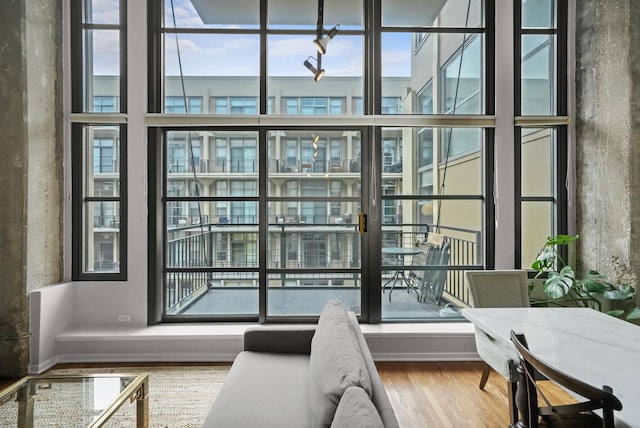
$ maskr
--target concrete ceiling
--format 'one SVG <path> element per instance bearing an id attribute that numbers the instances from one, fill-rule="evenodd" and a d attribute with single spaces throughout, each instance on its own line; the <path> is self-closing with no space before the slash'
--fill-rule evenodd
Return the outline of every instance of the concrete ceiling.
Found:
<path id="1" fill-rule="evenodd" d="M 196 10 L 205 24 L 232 25 L 259 25 L 259 0 L 191 0 Z M 431 25 L 447 0 L 382 0 L 383 25 Z M 317 19 L 317 0 L 268 0 L 269 16 L 269 25 L 280 25 L 295 26 L 300 25 L 315 26 Z M 343 26 L 363 26 L 363 2 L 368 0 L 324 0 L 324 23 L 326 28 L 339 23 Z"/>

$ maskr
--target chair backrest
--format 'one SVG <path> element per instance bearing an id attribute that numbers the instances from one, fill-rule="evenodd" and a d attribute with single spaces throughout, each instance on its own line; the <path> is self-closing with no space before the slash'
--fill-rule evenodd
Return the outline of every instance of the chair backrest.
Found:
<path id="1" fill-rule="evenodd" d="M 423 302 L 430 300 L 437 304 L 441 304 L 443 293 L 447 278 L 447 269 L 429 269 L 424 271 L 421 286 L 421 296 L 420 301 Z M 450 243 L 446 241 L 444 235 L 433 233 L 429 233 L 426 243 L 423 244 L 426 249 L 426 256 L 424 266 L 445 266 L 449 264 L 451 248 Z"/>
<path id="2" fill-rule="evenodd" d="M 421 251 L 411 257 L 411 267 L 408 273 L 408 278 L 416 283 L 414 284 L 419 288 L 421 287 L 424 281 L 425 275 L 425 271 L 419 268 L 426 265 L 428 256 L 429 248 L 424 242 L 420 242 L 415 245 Z"/>
<path id="3" fill-rule="evenodd" d="M 618 398 L 614 395 L 612 389 L 606 385 L 599 389 L 554 368 L 529 351 L 525 335 L 511 331 L 511 339 L 520 357 L 520 363 L 519 370 L 521 374 L 517 395 L 521 400 L 518 405 L 524 424 L 529 428 L 539 428 L 539 417 L 557 420 L 569 419 L 574 421 L 578 419 L 581 427 L 601 426 L 605 428 L 614 428 L 614 410 L 622 410 L 622 405 Z M 538 395 L 547 400 L 543 393 L 536 386 L 536 373 L 542 374 L 545 378 L 582 397 L 587 400 L 571 404 L 557 405 L 546 402 L 547 406 L 538 406 Z M 592 412 L 598 409 L 602 409 L 602 418 Z M 525 394 L 520 394 L 520 388 L 524 388 Z M 563 426 L 563 422 L 556 422 L 558 426 Z"/>
<path id="4" fill-rule="evenodd" d="M 470 304 L 473 307 L 481 308 L 502 307 L 530 307 L 527 279 L 527 272 L 524 270 L 488 270 L 484 271 L 465 271 L 465 279 L 468 287 Z"/>

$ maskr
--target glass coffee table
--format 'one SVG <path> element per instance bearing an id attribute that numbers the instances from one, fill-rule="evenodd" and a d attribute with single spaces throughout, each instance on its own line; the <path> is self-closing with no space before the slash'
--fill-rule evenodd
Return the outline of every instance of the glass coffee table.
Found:
<path id="1" fill-rule="evenodd" d="M 148 374 L 92 374 L 90 375 L 55 375 L 27 376 L 0 392 L 0 426 L 26 428 L 45 426 L 83 427 L 102 427 L 126 401 L 136 402 L 136 428 L 148 428 Z"/>

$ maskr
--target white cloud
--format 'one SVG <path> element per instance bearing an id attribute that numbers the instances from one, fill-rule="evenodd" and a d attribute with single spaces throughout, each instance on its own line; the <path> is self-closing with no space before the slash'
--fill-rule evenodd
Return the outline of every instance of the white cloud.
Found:
<path id="1" fill-rule="evenodd" d="M 293 57 L 301 57 L 305 58 L 309 55 L 314 54 L 315 48 L 313 45 L 313 37 L 305 38 L 298 37 L 294 38 L 274 38 L 269 42 L 268 47 L 270 58 L 275 59 L 279 59 Z"/>
<path id="2" fill-rule="evenodd" d="M 199 75 L 208 76 L 223 75 L 254 76 L 258 74 L 259 66 L 259 41 L 257 36 L 225 36 L 215 35 L 192 36 L 178 35 L 182 66 L 185 75 Z M 169 35 L 166 40 L 166 72 L 170 75 L 175 75 L 179 73 L 174 35 Z"/>
<path id="3" fill-rule="evenodd" d="M 100 23 L 119 24 L 119 11 L 118 0 L 92 0 L 92 13 L 91 22 L 96 23 Z"/>
<path id="4" fill-rule="evenodd" d="M 119 75 L 119 56 L 120 52 L 119 45 L 119 32 L 112 30 L 92 31 L 93 38 L 94 64 L 94 74 L 99 75 Z"/>
<path id="5" fill-rule="evenodd" d="M 382 53 L 382 76 L 410 76 L 411 51 L 402 50 L 394 50 L 396 51 L 387 50 Z"/>
<path id="6" fill-rule="evenodd" d="M 183 72 L 187 75 L 197 75 L 254 76 L 259 73 L 259 57 L 260 47 L 258 35 L 209 35 L 178 34 Z M 309 56 L 315 57 L 316 51 L 312 43 L 314 36 L 293 36 L 275 35 L 268 38 L 268 56 L 269 74 L 273 76 L 291 76 L 306 75 L 309 71 L 301 64 Z M 339 34 L 329 43 L 327 53 L 323 58 L 323 66 L 327 71 L 327 76 L 361 76 L 363 72 L 363 53 L 362 36 L 345 36 Z M 95 74 L 118 74 L 119 52 L 118 35 L 116 31 L 95 31 L 94 36 L 94 45 L 97 56 L 94 61 Z M 383 76 L 408 76 L 410 72 L 411 51 L 406 48 L 406 36 L 390 37 L 385 38 L 382 66 Z M 202 28 L 204 25 L 189 0 L 174 0 L 174 9 L 178 27 Z M 175 38 L 175 34 L 167 34 L 165 38 L 165 49 L 166 71 L 168 75 L 175 75 L 179 73 Z M 117 22 L 117 0 L 93 0 L 94 14 L 109 22 Z M 167 0 L 165 14 L 168 26 L 172 27 L 173 23 L 170 5 Z"/>

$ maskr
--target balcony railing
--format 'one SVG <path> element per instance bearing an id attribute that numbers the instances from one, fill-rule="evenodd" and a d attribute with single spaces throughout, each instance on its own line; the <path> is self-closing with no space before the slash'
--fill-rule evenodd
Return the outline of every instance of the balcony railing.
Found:
<path id="1" fill-rule="evenodd" d="M 269 161 L 269 173 L 357 173 L 361 172 L 361 165 L 360 160 L 355 159 L 304 160 L 294 159 L 273 159 Z M 193 162 L 187 159 L 176 159 L 168 163 L 167 168 L 169 174 L 192 173 L 195 167 L 195 173 L 258 173 L 258 160 L 222 160 L 198 158 Z M 402 172 L 401 164 L 385 166 L 384 171 L 392 173 Z"/>
<path id="2" fill-rule="evenodd" d="M 225 272 L 193 272 L 198 268 L 220 268 L 224 269 L 241 268 L 258 269 L 257 243 L 258 235 L 256 224 L 221 222 L 172 228 L 167 231 L 166 264 L 171 271 L 167 274 L 166 291 L 167 308 L 181 308 L 209 287 L 217 286 L 225 282 Z M 355 224 L 332 221 L 322 223 L 286 222 L 277 217 L 276 222 L 269 225 L 268 252 L 268 269 L 291 269 L 294 276 L 297 270 L 320 269 L 352 269 L 361 267 L 360 239 Z M 464 270 L 482 268 L 482 236 L 480 231 L 444 226 L 439 226 L 438 231 L 451 246 L 450 262 L 445 268 L 447 272 L 447 281 L 445 287 L 445 298 L 466 304 L 468 297 L 464 284 Z M 383 246 L 412 246 L 424 239 L 429 231 L 435 229 L 434 225 L 404 225 L 383 229 Z M 243 281 L 242 272 L 234 272 L 232 283 L 238 281 L 244 285 L 255 282 L 255 271 L 244 272 L 247 281 Z M 402 231 L 412 227 L 416 230 L 417 226 L 426 230 L 419 233 Z M 345 278 L 345 274 L 338 273 L 336 277 L 341 281 Z M 332 274 L 328 272 L 325 276 L 328 283 Z M 393 261 L 383 261 L 383 264 L 392 265 Z M 175 272 L 184 268 L 191 272 Z"/>

